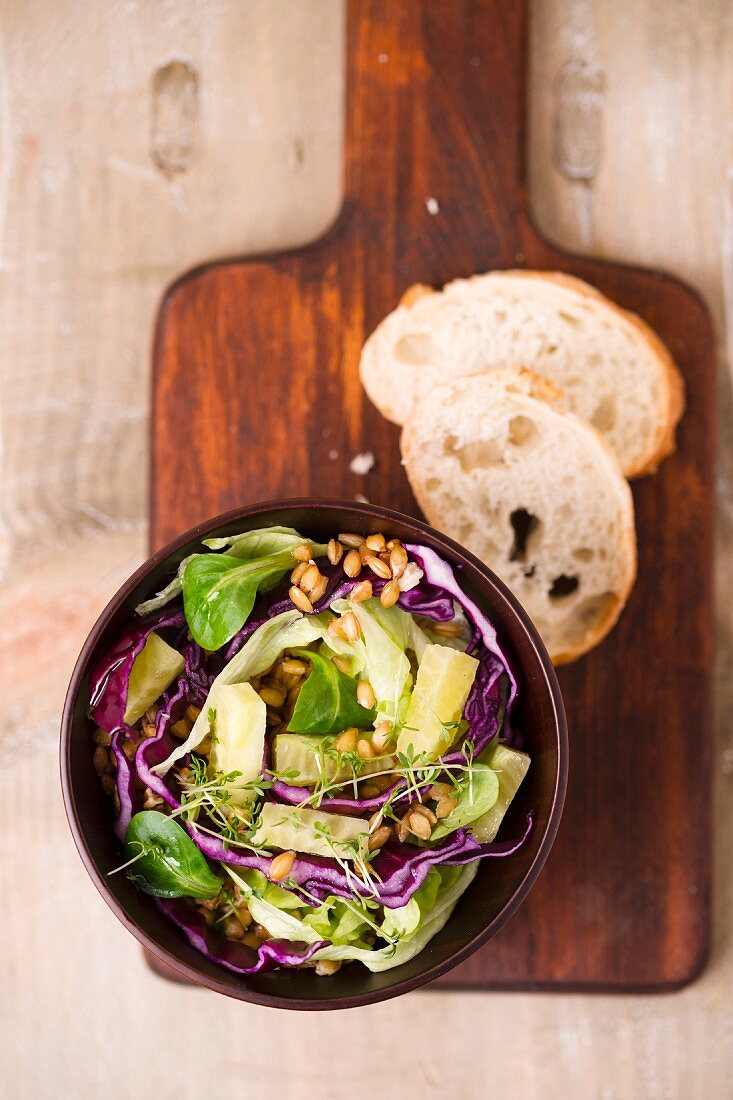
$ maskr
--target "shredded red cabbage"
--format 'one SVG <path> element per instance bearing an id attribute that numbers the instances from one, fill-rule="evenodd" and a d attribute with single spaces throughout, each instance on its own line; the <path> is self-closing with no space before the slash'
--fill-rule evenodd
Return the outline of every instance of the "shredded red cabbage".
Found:
<path id="1" fill-rule="evenodd" d="M 126 734 L 134 732 L 123 726 L 113 734 L 110 744 L 110 750 L 113 754 L 116 762 L 115 779 L 116 788 L 119 801 L 119 809 L 115 823 L 115 832 L 120 840 L 124 840 L 127 829 L 134 812 L 135 794 L 135 774 L 126 755 L 122 750 L 121 743 Z"/>
<path id="2" fill-rule="evenodd" d="M 185 626 L 185 619 L 183 611 L 180 607 L 175 610 L 168 608 L 142 620 L 124 634 L 111 650 L 98 660 L 91 670 L 89 687 L 90 699 L 90 716 L 98 726 L 110 733 L 123 727 L 126 708 L 130 674 L 135 659 L 144 647 L 150 634 L 166 627 Z"/>
<path id="3" fill-rule="evenodd" d="M 190 701 L 198 705 L 202 705 L 207 697 L 216 674 L 211 668 L 207 666 L 207 653 L 196 641 L 190 640 L 184 647 L 182 652 L 185 663 L 185 678 L 190 687 Z"/>
<path id="4" fill-rule="evenodd" d="M 132 816 L 141 806 L 141 793 L 146 786 L 174 809 L 180 808 L 180 791 L 174 771 L 162 778 L 154 770 L 177 746 L 169 729 L 191 703 L 203 705 L 216 674 L 265 621 L 293 607 L 281 587 L 258 597 L 252 616 L 223 651 L 209 655 L 183 633 L 179 639 L 185 663 L 184 675 L 164 694 L 156 719 L 156 736 L 140 740 L 131 763 L 121 748 L 123 740 L 138 735 L 124 724 L 130 669 L 152 630 L 187 626 L 180 605 L 157 613 L 136 625 L 94 666 L 90 680 L 91 716 L 98 725 L 112 733 L 111 750 L 117 763 L 116 782 L 120 806 L 114 831 L 122 840 Z M 372 897 L 387 908 L 402 908 L 422 885 L 432 867 L 460 865 L 484 858 L 506 858 L 524 846 L 534 824 L 530 813 L 521 837 L 482 845 L 468 828 L 460 828 L 432 847 L 390 841 L 370 863 L 371 883 L 357 876 L 351 866 L 335 859 L 297 854 L 288 885 L 308 907 L 332 895 Z M 517 690 L 516 682 L 489 618 L 461 591 L 451 567 L 426 546 L 406 545 L 406 550 L 423 571 L 421 582 L 400 596 L 398 603 L 406 612 L 444 622 L 455 618 L 455 602 L 462 608 L 474 629 L 469 649 L 481 662 L 465 710 L 472 755 L 479 755 L 495 737 L 511 729 L 506 719 Z M 202 915 L 184 899 L 156 899 L 156 904 L 184 933 L 192 945 L 210 959 L 240 974 L 256 974 L 279 966 L 292 967 L 306 963 L 327 941 L 309 944 L 267 939 L 256 952 L 209 929 Z M 211 860 L 260 871 L 269 878 L 273 857 L 232 845 L 205 831 L 205 821 L 189 825 L 178 817 L 202 853 Z M 373 813 L 398 792 L 396 801 L 412 796 L 400 778 L 389 789 L 368 800 L 339 796 L 322 799 L 320 809 L 349 814 Z M 328 575 L 328 590 L 314 610 L 323 611 L 336 599 L 348 596 L 359 579 L 345 578 L 342 568 L 324 565 L 321 570 Z M 295 805 L 310 801 L 313 791 L 275 780 L 266 798 Z M 460 763 L 470 751 L 460 746 L 441 760 L 445 763 Z M 385 581 L 372 577 L 373 591 L 378 595 Z M 266 744 L 262 773 L 270 766 Z"/>
<path id="5" fill-rule="evenodd" d="M 301 966 L 322 948 L 328 945 L 328 941 L 319 941 L 310 944 L 292 941 L 273 939 L 264 941 L 256 951 L 209 930 L 200 912 L 186 902 L 179 899 L 169 899 L 155 898 L 156 903 L 163 913 L 183 931 L 192 946 L 208 958 L 232 971 L 246 975 L 262 973 L 280 966 L 289 968 Z"/>

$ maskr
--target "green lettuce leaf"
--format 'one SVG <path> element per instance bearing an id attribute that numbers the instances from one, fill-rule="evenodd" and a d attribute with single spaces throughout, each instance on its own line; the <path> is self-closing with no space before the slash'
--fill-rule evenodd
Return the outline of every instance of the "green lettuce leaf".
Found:
<path id="1" fill-rule="evenodd" d="M 292 550 L 308 541 L 293 528 L 274 526 L 225 537 L 202 540 L 207 549 L 226 553 L 191 554 L 181 562 L 175 576 L 166 587 L 149 600 L 139 604 L 135 611 L 142 616 L 163 606 L 183 592 L 185 613 L 193 638 L 207 650 L 219 649 L 239 630 L 249 616 L 257 591 L 266 591 L 275 586 L 294 565 Z M 325 556 L 327 545 L 309 542 L 314 557 Z"/>
<path id="2" fill-rule="evenodd" d="M 303 942 L 313 943 L 326 938 L 331 943 L 317 952 L 313 959 L 327 959 L 335 961 L 359 961 L 374 973 L 387 970 L 406 962 L 421 952 L 448 920 L 458 900 L 478 873 L 477 861 L 464 866 L 432 868 L 425 881 L 407 905 L 398 910 L 384 911 L 384 931 L 395 937 L 396 941 L 381 948 L 369 947 L 360 940 L 359 936 L 375 925 L 381 907 L 362 918 L 358 903 L 332 898 L 303 917 L 284 911 L 257 894 L 243 875 L 250 875 L 225 864 L 225 869 L 247 898 L 252 917 L 264 926 L 272 936 Z M 333 937 L 343 941 L 352 937 L 351 942 L 337 942 Z"/>
<path id="3" fill-rule="evenodd" d="M 382 926 L 385 933 L 391 938 L 406 941 L 413 938 L 436 903 L 443 881 L 441 870 L 433 868 L 429 872 L 423 884 L 403 907 L 385 910 L 385 919 Z M 444 868 L 443 872 L 451 872 L 453 868 Z"/>
<path id="4" fill-rule="evenodd" d="M 305 923 L 315 930 L 321 939 L 328 939 L 333 945 L 343 946 L 348 945 L 369 950 L 369 946 L 361 937 L 371 927 L 357 905 L 336 897 L 329 897 L 323 904 L 310 912 L 303 918 Z"/>
<path id="5" fill-rule="evenodd" d="M 182 560 L 174 577 L 164 588 L 153 597 L 136 606 L 135 611 L 139 616 L 144 616 L 164 606 L 182 593 L 182 578 L 187 566 L 195 555 L 190 555 Z"/>
<path id="6" fill-rule="evenodd" d="M 274 906 L 280 910 L 299 910 L 303 908 L 303 902 L 296 894 L 279 886 L 270 880 L 261 872 L 253 868 L 240 868 L 237 873 L 255 895 L 267 903 Z"/>
<path id="7" fill-rule="evenodd" d="M 311 664 L 312 668 L 300 691 L 292 717 L 287 727 L 289 732 L 328 735 L 336 734 L 350 727 L 361 729 L 371 726 L 375 717 L 375 711 L 361 706 L 357 698 L 357 681 L 340 670 L 331 659 L 311 651 L 295 650 L 296 655 L 306 658 Z"/>
<path id="8" fill-rule="evenodd" d="M 203 544 L 213 551 L 225 550 L 227 554 L 246 560 L 268 556 L 286 550 L 291 551 L 307 542 L 311 546 L 314 556 L 323 556 L 326 552 L 326 546 L 322 544 L 312 544 L 294 529 L 281 526 L 273 526 L 224 537 L 204 539 Z"/>
<path id="9" fill-rule="evenodd" d="M 398 607 L 384 608 L 378 599 L 354 603 L 348 600 L 336 600 L 330 608 L 341 616 L 353 610 L 362 630 L 359 640 L 353 643 L 327 635 L 324 643 L 334 651 L 351 659 L 353 663 L 353 671 L 368 680 L 374 690 L 377 701 L 375 723 L 386 719 L 396 726 L 404 719 L 413 682 L 411 667 L 407 651 L 412 650 L 419 661 L 428 639 L 410 615 Z"/>
<path id="10" fill-rule="evenodd" d="M 434 904 L 424 915 L 416 930 L 407 938 L 380 949 L 366 949 L 349 946 L 332 945 L 320 949 L 312 958 L 339 961 L 359 961 L 374 973 L 394 968 L 408 961 L 420 953 L 447 922 L 458 900 L 474 879 L 478 871 L 478 860 L 461 867 L 448 867 L 432 868 L 431 873 L 440 876 L 440 883 Z"/>
<path id="11" fill-rule="evenodd" d="M 298 942 L 315 943 L 322 939 L 321 935 L 297 916 L 280 905 L 279 898 L 269 891 L 261 895 L 249 882 L 245 876 L 249 876 L 249 871 L 235 870 L 231 865 L 225 864 L 224 868 L 236 884 L 247 901 L 247 905 L 254 920 L 266 928 L 272 937 Z"/>

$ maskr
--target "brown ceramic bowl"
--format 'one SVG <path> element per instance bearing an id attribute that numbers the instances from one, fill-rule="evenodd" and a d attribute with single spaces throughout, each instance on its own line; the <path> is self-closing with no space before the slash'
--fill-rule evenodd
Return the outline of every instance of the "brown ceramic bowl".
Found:
<path id="1" fill-rule="evenodd" d="M 229 512 L 189 531 L 149 559 L 114 596 L 93 627 L 74 669 L 63 713 L 60 750 L 62 784 L 67 815 L 79 853 L 95 885 L 121 922 L 155 957 L 185 979 L 236 998 L 277 1007 L 301 1009 L 346 1008 L 380 1001 L 425 985 L 471 955 L 503 926 L 526 896 L 544 864 L 557 831 L 565 794 L 568 764 L 567 730 L 559 687 L 546 650 L 526 613 L 499 579 L 464 548 L 420 522 L 383 508 L 346 501 L 297 500 L 263 503 Z M 87 717 L 89 670 L 98 654 L 108 648 L 130 621 L 133 607 L 162 587 L 184 556 L 198 549 L 203 537 L 224 535 L 270 524 L 293 526 L 308 536 L 329 537 L 341 531 L 386 532 L 405 541 L 422 543 L 434 549 L 457 568 L 463 589 L 490 615 L 521 686 L 513 720 L 523 735 L 533 764 L 502 825 L 502 836 L 517 835 L 531 809 L 536 820 L 527 845 L 505 861 L 486 861 L 444 928 L 416 958 L 392 970 L 373 975 L 357 964 L 347 965 L 331 978 L 319 978 L 311 971 L 282 970 L 251 977 L 237 975 L 209 961 L 189 944 L 181 931 L 163 916 L 151 900 L 122 876 L 107 877 L 120 862 L 120 846 L 113 832 L 111 808 L 92 766 L 91 727 Z"/>

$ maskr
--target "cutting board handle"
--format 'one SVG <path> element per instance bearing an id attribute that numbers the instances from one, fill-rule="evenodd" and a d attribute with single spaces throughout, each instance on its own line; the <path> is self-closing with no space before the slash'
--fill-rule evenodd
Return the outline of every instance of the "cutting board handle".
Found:
<path id="1" fill-rule="evenodd" d="M 535 238 L 527 214 L 525 179 L 526 0 L 382 0 L 353 0 L 349 3 L 346 152 L 346 192 L 350 218 L 355 206 L 369 222 L 369 238 L 379 245 L 373 251 L 388 263 L 392 250 L 404 261 L 404 241 L 412 239 L 422 255 L 437 235 L 452 234 L 472 246 L 474 270 L 482 268 L 482 257 L 496 265 L 498 255 L 507 263 L 522 262 L 516 255 L 518 231 Z"/>

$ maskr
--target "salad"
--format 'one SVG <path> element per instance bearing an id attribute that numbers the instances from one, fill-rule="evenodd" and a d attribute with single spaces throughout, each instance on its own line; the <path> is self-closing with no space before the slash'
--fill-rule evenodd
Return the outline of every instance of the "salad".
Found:
<path id="1" fill-rule="evenodd" d="M 519 835 L 497 838 L 504 815 L 530 765 L 509 724 L 517 686 L 488 619 L 462 591 L 452 568 L 434 550 L 377 534 L 341 534 L 321 544 L 288 527 L 273 526 L 204 541 L 202 551 L 185 558 L 165 589 L 137 608 L 134 624 L 92 668 L 90 690 L 94 767 L 115 806 L 115 829 L 124 851 L 115 873 L 125 873 L 207 958 L 244 975 L 281 967 L 311 967 L 324 976 L 353 961 L 377 972 L 400 965 L 418 954 L 444 925 L 484 859 L 507 858 L 525 843 L 532 827 L 531 814 Z"/>

